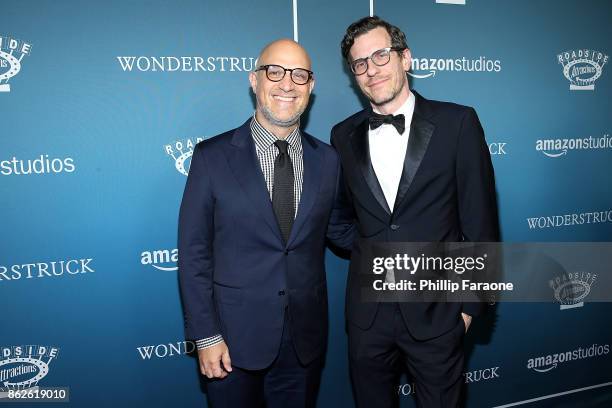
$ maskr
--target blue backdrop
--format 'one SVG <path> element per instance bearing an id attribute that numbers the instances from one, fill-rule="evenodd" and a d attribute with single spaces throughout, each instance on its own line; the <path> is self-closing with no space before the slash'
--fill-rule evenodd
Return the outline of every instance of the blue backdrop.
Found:
<path id="1" fill-rule="evenodd" d="M 193 143 L 240 125 L 255 110 L 247 78 L 262 45 L 281 37 L 296 38 L 311 54 L 317 83 L 304 124 L 307 131 L 327 142 L 331 126 L 364 106 L 340 55 L 339 43 L 348 24 L 372 12 L 404 29 L 414 58 L 410 84 L 426 97 L 475 106 L 483 125 L 495 168 L 503 239 L 511 242 L 612 241 L 612 204 L 610 119 L 612 86 L 608 55 L 612 48 L 611 3 L 605 0 L 572 1 L 554 0 L 471 0 L 447 2 L 430 0 L 307 0 L 57 1 L 3 0 L 0 11 L 0 385 L 6 387 L 70 387 L 70 405 L 87 407 L 124 406 L 204 406 L 205 399 L 191 343 L 184 341 L 176 268 L 176 235 L 178 211 Z M 468 407 L 612 406 L 611 305 L 586 301 L 582 306 L 562 308 L 551 292 L 550 303 L 498 305 L 491 314 L 475 322 L 465 344 L 469 357 L 465 375 Z M 347 263 L 328 252 L 327 259 L 330 305 L 330 340 L 319 400 L 320 407 L 353 407 L 348 372 L 343 310 Z M 405 377 L 397 387 L 405 407 L 414 407 L 412 382 Z M 534 358 L 568 354 L 579 357 L 533 367 Z M 45 363 L 36 368 L 24 359 L 30 356 Z"/>

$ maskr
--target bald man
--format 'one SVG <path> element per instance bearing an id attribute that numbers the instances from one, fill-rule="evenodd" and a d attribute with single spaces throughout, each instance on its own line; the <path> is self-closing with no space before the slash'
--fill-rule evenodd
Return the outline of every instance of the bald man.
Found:
<path id="1" fill-rule="evenodd" d="M 179 215 L 179 277 L 187 338 L 197 342 L 201 373 L 207 377 L 207 392 L 211 407 L 314 407 L 327 338 L 327 295 L 324 255 L 326 238 L 341 248 L 351 248 L 353 233 L 350 214 L 343 213 L 342 193 L 338 192 L 339 161 L 334 149 L 299 129 L 300 117 L 306 108 L 314 85 L 310 57 L 298 43 L 283 39 L 270 44 L 261 51 L 256 69 L 249 74 L 250 85 L 256 97 L 256 111 L 242 126 L 199 143 L 194 150 Z"/>

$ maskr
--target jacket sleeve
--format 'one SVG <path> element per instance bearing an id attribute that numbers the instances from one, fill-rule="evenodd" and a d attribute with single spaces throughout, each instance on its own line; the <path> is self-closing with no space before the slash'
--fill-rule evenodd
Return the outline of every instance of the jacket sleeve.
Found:
<path id="1" fill-rule="evenodd" d="M 470 242 L 499 242 L 499 231 L 494 172 L 483 129 L 474 109 L 469 107 L 463 118 L 458 142 L 456 167 L 459 215 L 463 239 Z M 482 313 L 484 309 L 484 303 L 476 302 L 463 303 L 463 312 L 475 316 Z"/>
<path id="2" fill-rule="evenodd" d="M 351 252 L 356 233 L 356 219 L 353 208 L 351 196 L 343 176 L 343 171 L 340 158 L 337 152 L 336 141 L 334 134 L 335 128 L 332 130 L 331 143 L 336 151 L 334 155 L 337 161 L 337 175 L 334 199 L 334 203 L 327 231 L 327 239 L 333 245 L 345 251 Z"/>
<path id="3" fill-rule="evenodd" d="M 497 242 L 499 238 L 494 172 L 483 129 L 473 108 L 469 108 L 463 119 L 457 149 L 457 159 L 456 166 L 459 213 L 461 228 L 465 241 L 476 242 Z"/>
<path id="4" fill-rule="evenodd" d="M 179 284 L 184 314 L 186 339 L 193 340 L 208 338 L 221 333 L 214 302 L 212 285 L 214 270 L 213 250 L 214 224 L 214 208 L 215 202 L 212 190 L 210 173 L 206 167 L 206 160 L 202 151 L 202 142 L 195 146 L 180 209 L 178 231 L 179 267 Z"/>

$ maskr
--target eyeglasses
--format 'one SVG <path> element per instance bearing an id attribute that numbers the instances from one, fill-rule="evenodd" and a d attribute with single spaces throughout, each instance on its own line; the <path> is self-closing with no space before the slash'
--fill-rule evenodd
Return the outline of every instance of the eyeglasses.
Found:
<path id="1" fill-rule="evenodd" d="M 404 50 L 404 48 L 398 47 L 387 47 L 373 52 L 369 57 L 361 58 L 355 60 L 349 63 L 352 72 L 356 75 L 361 75 L 367 72 L 368 68 L 368 58 L 377 66 L 383 66 L 390 62 L 390 55 L 391 51 L 396 51 L 398 52 Z"/>
<path id="2" fill-rule="evenodd" d="M 287 71 L 290 72 L 290 77 L 293 82 L 298 85 L 304 85 L 308 83 L 311 79 L 313 75 L 312 71 L 302 68 L 287 69 L 279 65 L 263 65 L 254 70 L 255 72 L 265 70 L 267 78 L 271 81 L 276 82 L 280 82 L 284 78 Z"/>

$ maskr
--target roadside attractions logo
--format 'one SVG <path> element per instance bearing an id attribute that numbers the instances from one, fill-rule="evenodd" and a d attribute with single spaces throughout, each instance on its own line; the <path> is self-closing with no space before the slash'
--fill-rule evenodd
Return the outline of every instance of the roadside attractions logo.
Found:
<path id="1" fill-rule="evenodd" d="M 9 80 L 20 72 L 21 68 L 21 63 L 24 57 L 30 55 L 31 49 L 31 44 L 6 36 L 0 36 L 0 92 L 10 92 L 11 88 L 9 83 Z"/>
<path id="2" fill-rule="evenodd" d="M 582 307 L 584 304 L 583 300 L 588 296 L 591 291 L 591 288 L 598 275 L 587 272 L 574 272 L 572 273 L 565 273 L 549 281 L 549 287 L 553 290 L 555 299 L 560 303 L 560 310 L 572 309 L 573 308 Z"/>
<path id="3" fill-rule="evenodd" d="M 595 81 L 603 74 L 603 66 L 608 62 L 608 56 L 601 51 L 586 49 L 580 49 L 576 50 L 566 51 L 557 55 L 557 60 L 563 67 L 563 74 L 570 83 L 570 90 L 588 90 L 593 91 L 595 88 Z"/>
<path id="4" fill-rule="evenodd" d="M 188 173 L 194 148 L 196 144 L 204 140 L 203 136 L 202 137 L 190 138 L 179 140 L 163 146 L 167 155 L 172 158 L 175 164 L 175 167 L 178 172 L 186 176 L 188 175 Z"/>
<path id="5" fill-rule="evenodd" d="M 38 382 L 48 375 L 51 362 L 58 356 L 59 349 L 55 347 L 35 345 L 20 345 L 18 346 L 0 346 L 0 385 L 0 398 L 7 398 L 9 390 L 29 391 L 38 389 Z"/>

